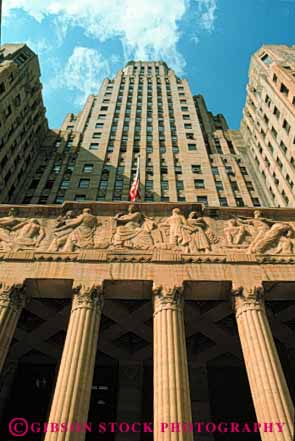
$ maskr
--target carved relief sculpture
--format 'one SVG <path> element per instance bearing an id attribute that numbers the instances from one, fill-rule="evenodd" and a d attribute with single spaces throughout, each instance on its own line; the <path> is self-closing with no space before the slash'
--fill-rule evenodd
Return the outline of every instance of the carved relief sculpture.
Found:
<path id="1" fill-rule="evenodd" d="M 165 226 L 169 227 L 169 237 L 168 242 L 171 248 L 176 248 L 181 249 L 182 246 L 187 246 L 190 241 L 190 230 L 187 225 L 187 221 L 185 217 L 181 212 L 179 208 L 174 208 L 172 211 L 172 215 L 160 223 L 161 227 Z"/>
<path id="2" fill-rule="evenodd" d="M 208 226 L 204 218 L 202 217 L 197 217 L 197 212 L 191 212 L 188 217 L 187 222 L 187 227 L 185 227 L 188 231 L 190 235 L 188 246 L 188 251 L 191 253 L 196 253 L 202 251 L 208 253 L 211 249 L 211 244 L 216 243 L 218 240 L 214 233 Z"/>
<path id="3" fill-rule="evenodd" d="M 9 250 L 13 250 L 15 251 L 20 250 L 33 249 L 39 246 L 41 242 L 44 238 L 46 234 L 44 229 L 41 225 L 39 220 L 34 218 L 24 219 L 20 219 L 15 216 L 16 212 L 13 208 L 9 211 L 9 215 L 0 219 L 0 247 L 5 251 Z"/>
<path id="4" fill-rule="evenodd" d="M 291 251 L 292 247 L 291 239 L 294 235 L 294 231 L 291 225 L 286 222 L 272 220 L 262 216 L 262 212 L 259 210 L 255 210 L 253 218 L 241 218 L 234 219 L 224 231 L 228 242 L 232 244 L 243 244 L 247 235 L 251 236 L 247 251 L 248 254 L 255 253 L 260 253 L 262 254 L 272 249 L 273 254 L 277 254 L 282 252 Z M 244 227 L 244 229 L 240 229 L 239 227 Z"/>
<path id="5" fill-rule="evenodd" d="M 114 217 L 115 231 L 113 236 L 112 243 L 115 247 L 123 248 L 124 247 L 128 248 L 149 249 L 154 248 L 154 241 L 151 232 L 155 227 L 156 225 L 153 219 L 147 217 L 137 210 L 134 205 L 130 205 L 127 214 L 123 213 L 119 213 Z"/>
<path id="6" fill-rule="evenodd" d="M 81 249 L 89 249 L 94 248 L 94 237 L 97 225 L 97 217 L 91 214 L 91 209 L 87 208 L 82 210 L 82 214 L 73 219 L 64 219 L 64 225 L 55 228 L 55 235 L 59 235 L 61 233 L 65 234 L 60 236 L 58 240 L 55 236 L 54 243 L 49 247 L 52 248 L 55 246 L 57 251 L 72 252 Z"/>

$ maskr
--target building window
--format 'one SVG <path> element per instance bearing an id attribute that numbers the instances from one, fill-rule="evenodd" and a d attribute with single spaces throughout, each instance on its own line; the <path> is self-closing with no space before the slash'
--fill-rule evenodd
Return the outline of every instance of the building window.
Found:
<path id="1" fill-rule="evenodd" d="M 205 188 L 205 184 L 203 179 L 196 179 L 198 180 L 194 180 L 194 184 L 196 189 L 203 189 Z"/>
<path id="2" fill-rule="evenodd" d="M 102 134 L 101 132 L 94 132 L 92 137 L 95 139 L 100 139 Z"/>
<path id="3" fill-rule="evenodd" d="M 188 144 L 188 150 L 191 151 L 196 151 L 197 149 L 197 147 L 195 143 L 192 143 Z"/>
<path id="4" fill-rule="evenodd" d="M 95 128 L 97 128 L 102 129 L 104 125 L 104 123 L 96 123 Z"/>
<path id="5" fill-rule="evenodd" d="M 276 117 L 278 120 L 280 116 L 280 112 L 276 106 L 275 105 L 273 113 Z"/>
<path id="6" fill-rule="evenodd" d="M 197 174 L 201 174 L 202 172 L 201 165 L 191 165 L 192 173 Z"/>
<path id="7" fill-rule="evenodd" d="M 58 204 L 62 204 L 64 201 L 64 197 L 62 196 L 57 196 L 55 199 L 55 203 Z"/>
<path id="8" fill-rule="evenodd" d="M 252 198 L 253 205 L 256 207 L 261 206 L 260 202 L 258 198 Z"/>
<path id="9" fill-rule="evenodd" d="M 90 183 L 90 179 L 80 179 L 79 184 L 79 188 L 89 188 Z"/>
<path id="10" fill-rule="evenodd" d="M 276 84 L 277 82 L 277 80 L 278 78 L 276 74 L 274 74 L 273 76 L 273 80 Z"/>
<path id="11" fill-rule="evenodd" d="M 288 96 L 289 92 L 289 90 L 282 82 L 281 84 L 280 91 L 283 95 Z"/>
<path id="12" fill-rule="evenodd" d="M 86 173 L 91 173 L 93 170 L 93 164 L 85 164 L 83 167 L 83 172 Z"/>
<path id="13" fill-rule="evenodd" d="M 68 180 L 63 180 L 61 183 L 60 188 L 63 189 L 68 189 L 70 184 L 70 181 Z"/>
<path id="14" fill-rule="evenodd" d="M 280 142 L 280 147 L 286 155 L 287 152 L 287 148 L 283 141 Z"/>
<path id="15" fill-rule="evenodd" d="M 218 191 L 222 191 L 224 189 L 222 181 L 216 181 L 216 188 Z"/>
<path id="16" fill-rule="evenodd" d="M 272 63 L 272 59 L 271 58 L 268 54 L 264 54 L 261 58 L 261 61 L 264 61 L 262 62 L 268 65 Z"/>
<path id="17" fill-rule="evenodd" d="M 228 206 L 228 202 L 226 197 L 220 197 L 219 200 L 221 206 L 224 207 Z"/>
<path id="18" fill-rule="evenodd" d="M 91 143 L 89 149 L 90 150 L 98 150 L 99 146 L 99 144 L 97 143 Z"/>
<path id="19" fill-rule="evenodd" d="M 274 138 L 276 139 L 277 137 L 277 132 L 275 128 L 273 126 L 271 129 L 271 133 Z"/>
<path id="20" fill-rule="evenodd" d="M 182 181 L 176 181 L 176 186 L 177 190 L 184 190 L 184 182 Z"/>
<path id="21" fill-rule="evenodd" d="M 287 133 L 288 135 L 290 132 L 290 127 L 291 129 L 290 125 L 286 119 L 284 119 L 283 124 L 283 128 Z"/>
<path id="22" fill-rule="evenodd" d="M 75 201 L 81 202 L 86 200 L 86 195 L 75 195 Z"/>
<path id="23" fill-rule="evenodd" d="M 197 196 L 197 198 L 196 199 L 198 203 L 201 203 L 205 205 L 206 206 L 208 206 L 208 197 L 206 196 Z"/>
<path id="24" fill-rule="evenodd" d="M 237 206 L 240 207 L 244 207 L 244 205 L 245 207 L 244 202 L 242 198 L 235 198 Z"/>

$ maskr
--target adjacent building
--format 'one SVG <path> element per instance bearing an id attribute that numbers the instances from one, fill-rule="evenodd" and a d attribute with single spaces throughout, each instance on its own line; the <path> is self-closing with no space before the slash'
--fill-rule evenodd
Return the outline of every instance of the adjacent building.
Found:
<path id="1" fill-rule="evenodd" d="M 48 131 L 47 121 L 42 96 L 42 86 L 40 80 L 40 69 L 37 56 L 26 45 L 16 44 L 8 44 L 1 47 L 0 52 L 0 174 L 0 204 L 13 200 L 16 194 L 22 189 L 27 175 L 38 155 L 41 146 Z"/>
<path id="2" fill-rule="evenodd" d="M 247 155 L 251 163 L 251 168 L 264 195 L 267 206 L 282 207 L 295 207 L 295 194 L 294 190 L 295 180 L 295 46 L 275 45 L 265 45 L 254 54 L 251 61 L 247 91 L 247 98 L 241 128 L 241 133 L 247 146 Z"/>

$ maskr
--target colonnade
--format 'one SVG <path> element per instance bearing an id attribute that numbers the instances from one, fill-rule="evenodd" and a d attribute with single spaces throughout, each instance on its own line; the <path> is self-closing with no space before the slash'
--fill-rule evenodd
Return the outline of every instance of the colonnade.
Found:
<path id="1" fill-rule="evenodd" d="M 263 287 L 259 286 L 250 288 L 242 287 L 231 291 L 240 340 L 255 410 L 258 422 L 284 422 L 285 426 L 283 432 L 261 432 L 261 440 L 266 441 L 292 441 L 294 436 L 294 408 L 280 362 L 265 310 Z M 183 310 L 184 303 L 183 286 L 168 287 L 158 285 L 153 287 L 154 329 L 154 441 L 193 441 L 192 432 L 175 432 L 169 431 L 161 432 L 160 422 L 168 422 L 192 423 L 190 393 Z M 101 315 L 103 310 L 103 285 L 87 285 L 78 283 L 73 285 L 73 295 L 72 306 L 68 328 L 48 422 L 86 422 L 89 409 Z M 26 300 L 25 292 L 22 286 L 0 284 L 0 371 L 2 368 L 22 310 Z M 83 441 L 86 433 L 48 432 L 44 441 Z"/>

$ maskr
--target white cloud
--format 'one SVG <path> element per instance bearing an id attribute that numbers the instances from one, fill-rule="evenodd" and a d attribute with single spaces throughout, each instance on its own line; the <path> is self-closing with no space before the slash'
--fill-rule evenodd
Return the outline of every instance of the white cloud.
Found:
<path id="1" fill-rule="evenodd" d="M 82 27 L 85 34 L 102 42 L 112 38 L 120 38 L 126 59 L 142 59 L 146 60 L 157 59 L 163 59 L 181 75 L 185 65 L 185 60 L 176 47 L 180 37 L 180 22 L 191 5 L 195 5 L 198 10 L 199 27 L 210 31 L 214 24 L 216 5 L 216 0 L 75 0 L 6 0 L 3 6 L 4 14 L 8 14 L 12 9 L 21 8 L 40 22 L 48 15 L 54 15 L 58 30 L 58 36 L 60 40 L 64 39 L 69 28 L 75 25 Z"/>
<path id="2" fill-rule="evenodd" d="M 217 7 L 217 0 L 196 0 L 198 4 L 199 14 L 199 16 L 198 21 L 201 27 L 208 31 L 212 31 L 214 28 L 215 19 L 215 15 Z"/>
<path id="3" fill-rule="evenodd" d="M 75 92 L 76 96 L 75 100 L 75 104 L 80 105 L 84 103 L 88 95 L 93 94 L 97 94 L 101 83 L 104 78 L 110 75 L 110 70 L 108 62 L 104 59 L 98 51 L 94 49 L 83 47 L 75 47 L 72 54 L 68 60 L 64 69 L 58 76 L 55 82 L 52 86 L 58 88 L 65 87 Z"/>
<path id="4" fill-rule="evenodd" d="M 131 59 L 140 60 L 164 60 L 181 76 L 184 72 L 186 62 L 177 45 L 181 35 L 181 21 L 188 12 L 194 19 L 194 35 L 192 39 L 196 45 L 199 40 L 198 30 L 212 31 L 214 27 L 217 0 L 6 0 L 3 4 L 3 14 L 7 17 L 14 9 L 22 9 L 40 23 L 47 17 L 51 19 L 55 29 L 54 40 L 47 41 L 41 36 L 39 43 L 35 40 L 27 43 L 40 55 L 44 57 L 43 65 L 56 56 L 49 50 L 62 46 L 68 33 L 73 26 L 79 26 L 87 37 L 93 38 L 102 43 L 115 38 L 120 40 L 122 47 L 125 62 Z M 117 59 L 111 53 L 105 60 L 99 52 L 94 49 L 83 47 L 81 43 L 76 43 L 76 47 L 64 67 L 58 59 L 50 61 L 51 76 L 46 83 L 45 90 L 47 94 L 55 88 L 66 88 L 74 91 L 76 104 L 81 104 L 89 94 L 96 93 L 103 78 L 112 73 L 110 67 L 117 63 Z"/>

